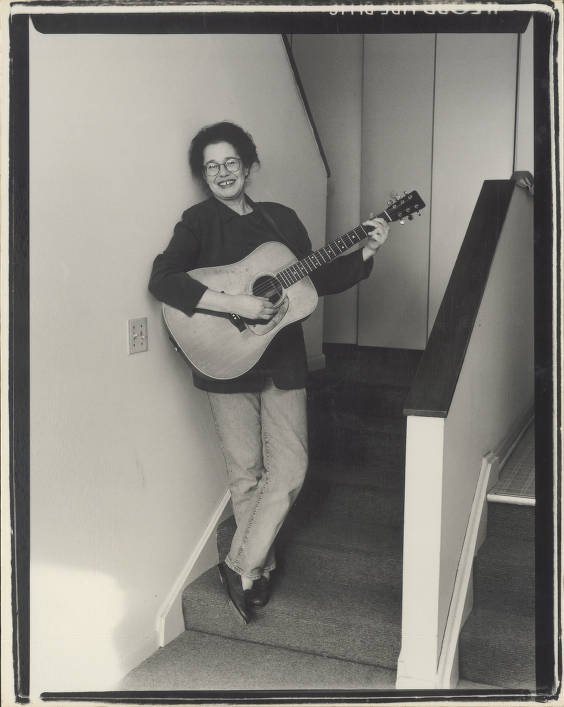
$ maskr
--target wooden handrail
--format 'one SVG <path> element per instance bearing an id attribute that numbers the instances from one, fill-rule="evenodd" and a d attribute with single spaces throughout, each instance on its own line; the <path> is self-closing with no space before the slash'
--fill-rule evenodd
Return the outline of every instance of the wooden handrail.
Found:
<path id="1" fill-rule="evenodd" d="M 436 417 L 447 417 L 483 295 L 499 238 L 516 183 L 512 180 L 489 180 L 484 182 L 450 278 L 426 348 L 422 357 L 404 407 L 404 415 Z"/>

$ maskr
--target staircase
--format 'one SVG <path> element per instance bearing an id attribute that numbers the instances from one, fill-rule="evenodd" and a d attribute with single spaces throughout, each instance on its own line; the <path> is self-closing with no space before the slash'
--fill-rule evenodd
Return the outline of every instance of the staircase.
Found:
<path id="1" fill-rule="evenodd" d="M 308 389 L 310 428 L 310 468 L 307 481 L 277 541 L 278 568 L 274 574 L 272 598 L 266 607 L 256 610 L 254 620 L 246 626 L 239 622 L 230 609 L 214 567 L 187 587 L 182 597 L 186 631 L 128 675 L 121 689 L 216 690 L 393 689 L 400 646 L 405 420 L 402 413 L 403 403 L 419 359 L 419 352 L 332 346 L 327 347 L 327 369 L 311 374 Z M 235 525 L 231 517 L 218 528 L 219 557 L 226 556 Z"/>
<path id="2" fill-rule="evenodd" d="M 488 495 L 487 538 L 477 554 L 474 565 L 474 598 L 473 609 L 461 633 L 459 648 L 461 680 L 510 689 L 535 689 L 535 518 L 534 495 L 534 433 L 532 425 L 514 450 L 502 471 L 499 481 Z"/>

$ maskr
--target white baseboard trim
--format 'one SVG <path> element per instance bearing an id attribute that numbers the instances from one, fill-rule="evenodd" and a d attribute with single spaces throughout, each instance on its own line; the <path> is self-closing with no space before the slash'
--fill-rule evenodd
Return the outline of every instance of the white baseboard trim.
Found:
<path id="1" fill-rule="evenodd" d="M 182 592 L 190 580 L 190 575 L 200 556 L 209 542 L 213 539 L 214 533 L 230 500 L 230 494 L 227 490 L 225 495 L 221 498 L 197 544 L 175 581 L 169 593 L 158 611 L 156 623 L 158 646 L 162 647 L 184 631 L 181 602 Z"/>
<path id="2" fill-rule="evenodd" d="M 458 666 L 456 662 L 458 651 L 458 640 L 465 616 L 469 611 L 467 598 L 479 534 L 482 513 L 486 500 L 489 478 L 493 467 L 498 464 L 497 457 L 491 453 L 482 458 L 482 464 L 463 545 L 453 592 L 437 674 L 436 687 L 440 689 L 453 689 L 458 681 Z"/>
<path id="3" fill-rule="evenodd" d="M 322 353 L 316 356 L 308 357 L 308 370 L 311 371 L 320 370 L 326 368 L 326 355 Z"/>

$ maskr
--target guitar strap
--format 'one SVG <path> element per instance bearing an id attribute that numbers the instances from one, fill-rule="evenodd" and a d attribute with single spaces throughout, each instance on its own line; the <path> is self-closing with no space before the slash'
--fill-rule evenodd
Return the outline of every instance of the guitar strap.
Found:
<path id="1" fill-rule="evenodd" d="M 261 205 L 255 202 L 253 205 L 259 212 L 262 215 L 264 219 L 273 230 L 283 243 L 287 245 L 295 255 L 295 251 L 294 249 L 273 219 L 265 208 Z"/>

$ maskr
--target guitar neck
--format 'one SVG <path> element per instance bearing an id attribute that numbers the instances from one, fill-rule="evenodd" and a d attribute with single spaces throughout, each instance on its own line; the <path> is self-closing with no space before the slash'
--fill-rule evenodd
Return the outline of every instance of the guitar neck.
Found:
<path id="1" fill-rule="evenodd" d="M 307 256 L 295 262 L 277 274 L 276 278 L 284 287 L 288 287 L 302 279 L 318 269 L 328 264 L 345 252 L 369 236 L 369 232 L 361 224 L 354 229 L 340 236 L 323 247 L 313 252 Z M 377 215 L 377 218 L 381 218 L 389 222 L 392 220 L 385 211 Z"/>

